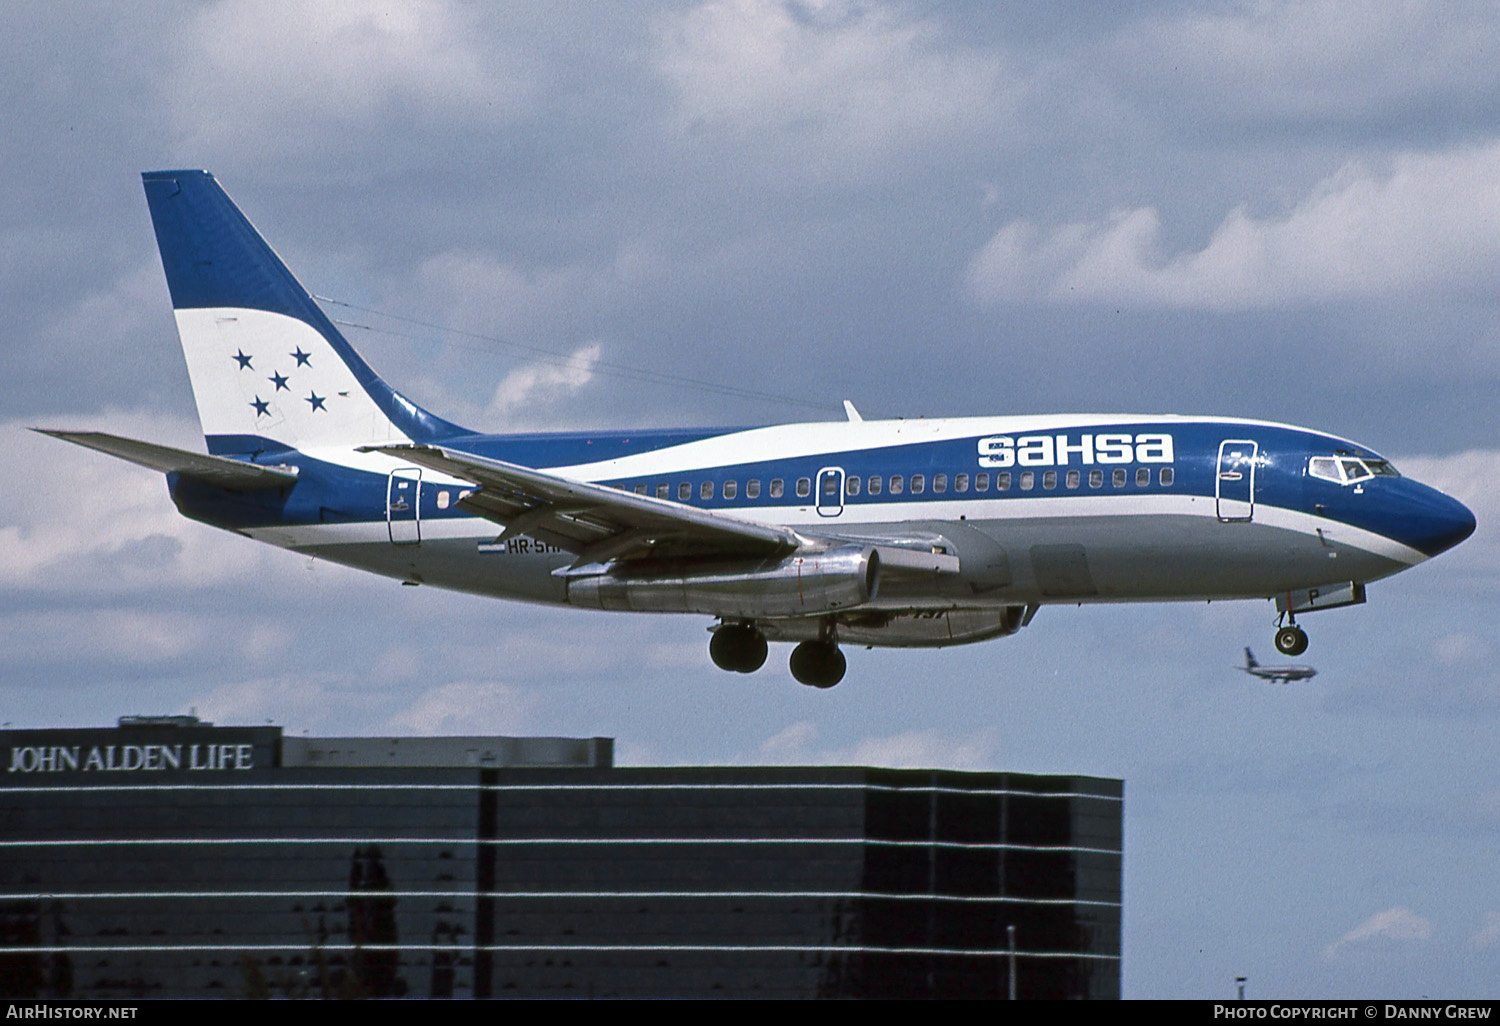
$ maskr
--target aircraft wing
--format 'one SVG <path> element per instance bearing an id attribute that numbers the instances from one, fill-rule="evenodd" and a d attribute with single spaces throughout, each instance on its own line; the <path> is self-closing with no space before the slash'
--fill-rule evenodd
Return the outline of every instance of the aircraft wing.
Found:
<path id="1" fill-rule="evenodd" d="M 435 445 L 403 444 L 367 448 L 473 483 L 479 487 L 456 502 L 460 509 L 503 525 L 502 538 L 524 534 L 576 554 L 575 566 L 631 558 L 714 557 L 770 557 L 790 553 L 802 545 L 802 539 L 792 530 L 704 510 L 603 485 L 577 481 L 540 471 Z"/>
<path id="2" fill-rule="evenodd" d="M 263 466 L 229 458 L 199 453 L 98 432 L 76 432 L 33 428 L 37 432 L 102 452 L 165 473 L 176 473 L 183 477 L 233 491 L 248 491 L 280 488 L 294 483 L 298 477 L 296 468 Z"/>

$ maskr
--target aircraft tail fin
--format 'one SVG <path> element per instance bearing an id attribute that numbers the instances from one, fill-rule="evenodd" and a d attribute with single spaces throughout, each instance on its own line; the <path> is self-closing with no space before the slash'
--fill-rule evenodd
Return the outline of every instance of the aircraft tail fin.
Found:
<path id="1" fill-rule="evenodd" d="M 1260 665 L 1253 655 L 1252 651 L 1247 646 L 1244 650 L 1246 662 L 1246 668 L 1251 669 L 1256 668 Z"/>
<path id="2" fill-rule="evenodd" d="M 469 432 L 418 407 L 389 387 L 362 359 L 209 172 L 198 170 L 144 172 L 142 177 L 200 419 L 210 453 L 236 455 L 278 449 L 438 440 Z"/>

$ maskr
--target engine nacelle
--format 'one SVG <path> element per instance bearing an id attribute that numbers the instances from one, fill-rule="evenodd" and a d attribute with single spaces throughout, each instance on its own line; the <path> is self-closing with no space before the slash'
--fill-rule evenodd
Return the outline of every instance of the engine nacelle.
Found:
<path id="1" fill-rule="evenodd" d="M 815 554 L 796 555 L 779 561 L 723 565 L 690 573 L 678 568 L 662 573 L 621 575 L 614 572 L 568 580 L 568 600 L 572 605 L 618 611 L 701 613 L 729 618 L 763 618 L 812 616 L 850 609 L 872 600 L 878 590 L 880 559 L 873 547 L 843 546 Z"/>

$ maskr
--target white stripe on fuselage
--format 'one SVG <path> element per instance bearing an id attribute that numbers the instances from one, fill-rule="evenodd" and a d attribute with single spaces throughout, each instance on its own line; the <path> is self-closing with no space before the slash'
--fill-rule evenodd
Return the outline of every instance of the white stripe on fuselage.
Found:
<path id="1" fill-rule="evenodd" d="M 587 482 L 720 470 L 740 465 L 782 461 L 996 435 L 1043 434 L 1087 428 L 1106 428 L 1154 424 L 1190 426 L 1212 424 L 1250 428 L 1265 428 L 1306 433 L 1306 429 L 1280 423 L 1233 418 L 1186 417 L 1179 415 L 1102 415 L 1070 414 L 844 422 L 813 422 L 753 428 L 612 459 L 567 465 L 534 466 L 560 476 Z M 372 462 L 369 455 L 344 446 L 305 450 L 309 456 L 352 469 L 389 468 L 389 464 Z M 451 448 L 470 452 L 476 439 L 504 446 L 503 435 L 456 439 Z M 1359 449 L 1355 442 L 1325 435 L 1330 441 Z"/>
<path id="2" fill-rule="evenodd" d="M 1193 418 L 1176 415 L 1071 415 L 982 417 L 848 422 L 815 422 L 748 429 L 648 452 L 601 461 L 547 468 L 558 475 L 593 481 L 664 475 L 758 463 L 882 449 L 994 435 L 1012 436 L 1091 428 L 1149 424 L 1184 425 L 1216 424 L 1306 432 L 1294 426 L 1232 418 Z"/>

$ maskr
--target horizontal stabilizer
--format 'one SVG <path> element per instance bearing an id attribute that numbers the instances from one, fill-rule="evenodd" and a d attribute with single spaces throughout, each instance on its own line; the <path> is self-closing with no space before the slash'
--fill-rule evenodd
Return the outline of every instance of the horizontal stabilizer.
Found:
<path id="1" fill-rule="evenodd" d="M 288 486 L 297 480 L 297 468 L 285 466 L 272 467 L 262 466 L 224 457 L 202 454 L 99 432 L 75 432 L 33 428 L 40 433 L 103 452 L 127 461 L 165 473 L 175 473 L 182 477 L 232 491 L 246 491 L 272 489 Z"/>
<path id="2" fill-rule="evenodd" d="M 644 558 L 703 557 L 761 557 L 790 553 L 803 541 L 789 528 L 755 522 L 598 484 L 580 481 L 439 446 L 419 445 L 387 445 L 368 448 L 477 484 L 480 490 L 459 500 L 459 508 L 505 526 L 502 537 L 525 534 L 576 554 L 580 564 Z"/>

